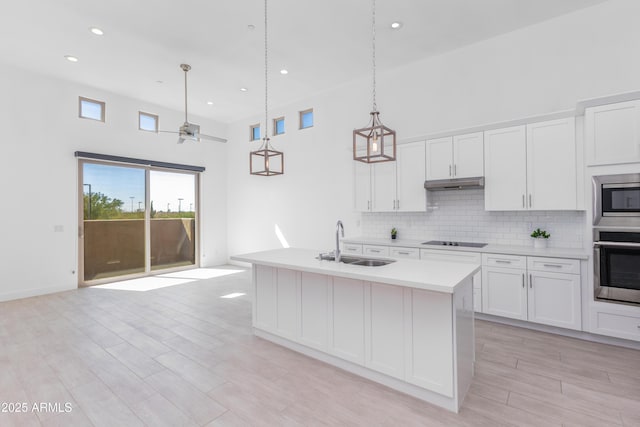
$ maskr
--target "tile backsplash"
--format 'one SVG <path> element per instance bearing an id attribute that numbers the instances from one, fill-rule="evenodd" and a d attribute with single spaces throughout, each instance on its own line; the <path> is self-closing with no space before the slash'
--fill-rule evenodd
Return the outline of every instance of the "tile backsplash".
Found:
<path id="1" fill-rule="evenodd" d="M 398 239 L 452 240 L 457 241 L 483 242 L 493 244 L 523 246 L 532 246 L 531 232 L 538 227 L 550 232 L 549 247 L 582 248 L 585 229 L 585 211 L 484 211 L 484 190 L 468 190 L 427 192 L 429 212 L 405 213 L 362 213 L 362 233 L 364 237 L 379 238 L 387 238 L 392 227 L 398 228 Z"/>

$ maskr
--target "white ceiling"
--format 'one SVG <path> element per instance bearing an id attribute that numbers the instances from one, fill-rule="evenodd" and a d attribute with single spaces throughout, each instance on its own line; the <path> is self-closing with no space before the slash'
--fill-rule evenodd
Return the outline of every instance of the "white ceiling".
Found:
<path id="1" fill-rule="evenodd" d="M 0 16 L 0 59 L 25 68 L 85 84 L 178 110 L 182 109 L 182 73 L 178 64 L 185 62 L 193 66 L 190 76 L 190 112 L 225 122 L 233 121 L 261 112 L 264 104 L 263 0 L 14 0 L 4 2 Z M 270 82 L 270 107 L 285 105 L 357 78 L 371 78 L 371 0 L 270 0 L 269 7 Z M 403 65 L 605 1 L 601 0 L 377 0 L 377 53 L 379 70 Z M 88 31 L 92 25 L 103 29 L 106 35 L 98 37 Z M 400 31 L 391 30 L 389 26 L 395 19 L 405 24 Z M 81 60 L 74 64 L 64 60 L 64 55 L 75 55 Z M 282 66 L 291 71 L 287 76 L 279 75 Z M 248 92 L 240 92 L 239 87 L 248 87 Z M 256 25 L 254 30 L 247 29 L 249 24 Z"/>

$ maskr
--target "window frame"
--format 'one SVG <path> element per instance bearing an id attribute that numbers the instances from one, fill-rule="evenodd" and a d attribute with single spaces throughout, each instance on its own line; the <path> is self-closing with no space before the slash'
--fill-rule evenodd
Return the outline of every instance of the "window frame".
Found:
<path id="1" fill-rule="evenodd" d="M 86 119 L 105 123 L 106 109 L 106 102 L 93 99 L 81 96 L 79 96 L 78 105 L 78 114 L 79 118 Z M 96 119 L 91 117 L 83 116 L 82 113 L 82 102 L 84 101 L 100 105 L 101 109 L 101 115 L 100 119 Z"/>
<path id="2" fill-rule="evenodd" d="M 284 129 L 285 123 L 285 116 L 281 116 L 273 119 L 273 136 L 282 135 L 285 133 L 285 127 Z M 278 133 L 277 128 L 277 123 L 281 121 L 283 124 L 283 128 L 282 132 Z"/>
<path id="3" fill-rule="evenodd" d="M 159 115 L 154 114 L 145 112 L 143 111 L 139 111 L 138 118 L 138 130 L 148 132 L 158 133 L 159 125 Z M 153 130 L 145 129 L 141 128 L 141 116 L 145 115 L 143 116 L 145 116 L 154 118 L 155 124 L 155 130 Z"/>
<path id="4" fill-rule="evenodd" d="M 250 125 L 250 142 L 259 141 L 261 140 L 261 136 L 262 132 L 261 133 L 260 123 L 256 123 L 258 124 Z M 257 129 L 259 130 L 259 137 L 255 139 L 254 130 Z"/>
<path id="5" fill-rule="evenodd" d="M 300 130 L 314 127 L 315 121 L 313 108 L 310 108 L 305 110 L 299 111 L 299 128 Z M 313 114 L 312 115 L 312 124 L 309 126 L 303 127 L 303 116 L 309 113 Z"/>

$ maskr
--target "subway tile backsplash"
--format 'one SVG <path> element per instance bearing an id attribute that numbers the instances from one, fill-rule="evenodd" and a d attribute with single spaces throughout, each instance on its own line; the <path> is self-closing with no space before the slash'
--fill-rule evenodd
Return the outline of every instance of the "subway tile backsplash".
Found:
<path id="1" fill-rule="evenodd" d="M 548 247 L 583 248 L 583 235 L 585 228 L 585 211 L 484 211 L 484 191 L 480 189 L 468 190 L 427 192 L 429 212 L 409 213 L 362 213 L 362 232 L 364 237 L 381 238 L 389 237 L 391 228 L 397 227 L 399 239 L 449 240 L 479 242 L 504 245 L 527 246 L 533 245 L 530 233 L 538 227 L 548 231 L 551 235 Z"/>

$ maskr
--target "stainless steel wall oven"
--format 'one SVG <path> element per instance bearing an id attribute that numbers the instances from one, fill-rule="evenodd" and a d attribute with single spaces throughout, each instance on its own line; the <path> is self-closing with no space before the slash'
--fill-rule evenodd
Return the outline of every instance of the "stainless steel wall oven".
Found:
<path id="1" fill-rule="evenodd" d="M 595 299 L 628 304 L 640 304 L 640 229 L 635 230 L 609 229 L 594 229 L 594 292 Z"/>

